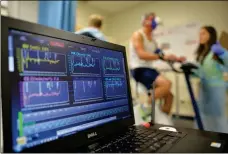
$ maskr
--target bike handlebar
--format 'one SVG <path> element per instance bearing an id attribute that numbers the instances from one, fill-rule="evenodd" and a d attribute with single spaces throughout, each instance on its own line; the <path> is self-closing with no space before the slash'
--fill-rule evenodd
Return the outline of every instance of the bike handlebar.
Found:
<path id="1" fill-rule="evenodd" d="M 189 63 L 184 63 L 180 62 L 178 62 L 182 64 L 181 65 L 180 69 L 182 69 L 182 71 L 179 70 L 174 67 L 174 63 L 177 63 L 177 61 L 167 61 L 170 66 L 174 72 L 179 73 L 187 73 L 191 74 L 193 72 L 190 70 L 195 69 L 197 69 L 199 67 L 195 65 L 196 64 L 191 63 L 187 62 Z"/>

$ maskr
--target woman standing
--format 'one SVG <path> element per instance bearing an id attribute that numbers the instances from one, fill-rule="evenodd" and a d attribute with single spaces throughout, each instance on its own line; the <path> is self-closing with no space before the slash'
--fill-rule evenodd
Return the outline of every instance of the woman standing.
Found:
<path id="1" fill-rule="evenodd" d="M 217 34 L 215 28 L 210 26 L 206 26 L 201 28 L 200 33 L 200 43 L 198 48 L 196 52 L 196 59 L 199 64 L 199 69 L 195 70 L 195 74 L 201 78 L 200 94 L 199 103 L 199 107 L 200 113 L 205 130 L 219 132 L 223 132 L 228 133 L 228 121 L 226 117 L 225 107 L 226 99 L 226 86 L 225 82 L 223 78 L 223 72 L 225 68 L 228 68 L 228 53 L 217 41 Z"/>

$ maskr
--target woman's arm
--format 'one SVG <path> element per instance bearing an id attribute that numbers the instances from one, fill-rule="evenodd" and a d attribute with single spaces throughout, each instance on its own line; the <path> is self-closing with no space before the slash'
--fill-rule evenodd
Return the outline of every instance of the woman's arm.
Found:
<path id="1" fill-rule="evenodd" d="M 225 52 L 221 55 L 218 57 L 222 59 L 224 63 L 224 66 L 227 70 L 228 68 L 228 51 L 225 49 L 224 48 Z"/>
<path id="2" fill-rule="evenodd" d="M 224 67 L 227 68 L 228 68 L 228 51 L 224 48 L 218 43 L 216 44 L 214 44 L 211 49 L 212 49 L 212 52 L 216 55 L 222 60 L 223 60 L 224 64 Z"/>

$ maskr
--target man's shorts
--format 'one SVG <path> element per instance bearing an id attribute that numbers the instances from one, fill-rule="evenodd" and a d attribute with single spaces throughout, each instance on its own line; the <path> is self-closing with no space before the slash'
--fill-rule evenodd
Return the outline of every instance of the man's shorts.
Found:
<path id="1" fill-rule="evenodd" d="M 147 89 L 151 89 L 153 87 L 151 86 L 152 84 L 156 79 L 159 75 L 159 71 L 158 73 L 155 69 L 149 68 L 145 68 L 141 67 L 141 68 L 132 69 L 131 72 L 132 75 L 136 81 L 142 83 Z"/>

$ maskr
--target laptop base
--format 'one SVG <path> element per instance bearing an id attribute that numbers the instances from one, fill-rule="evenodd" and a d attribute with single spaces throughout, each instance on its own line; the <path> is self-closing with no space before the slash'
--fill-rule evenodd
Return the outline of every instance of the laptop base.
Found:
<path id="1" fill-rule="evenodd" d="M 80 152 L 105 153 L 119 153 L 117 152 L 126 153 L 137 153 L 170 152 L 224 152 L 228 151 L 226 144 L 228 139 L 228 135 L 224 134 L 204 131 L 194 130 L 196 129 L 177 128 L 177 132 L 159 130 L 160 127 L 164 127 L 165 126 L 156 124 L 148 128 L 141 126 L 133 126 L 127 129 L 122 132 L 120 132 L 115 135 L 111 136 L 95 141 L 88 145 L 80 148 Z M 220 147 L 216 147 L 210 146 L 214 143 L 221 144 Z"/>

